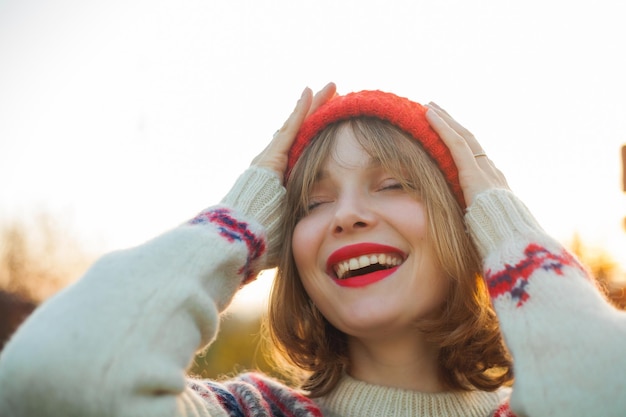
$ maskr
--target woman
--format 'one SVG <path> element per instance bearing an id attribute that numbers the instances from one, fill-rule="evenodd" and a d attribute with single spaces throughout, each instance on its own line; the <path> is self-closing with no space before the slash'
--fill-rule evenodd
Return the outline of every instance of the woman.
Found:
<path id="1" fill-rule="evenodd" d="M 298 160 L 287 182 L 286 229 L 294 232 L 286 234 L 283 255 L 271 302 L 270 328 L 274 330 L 275 340 L 287 358 L 292 358 L 297 366 L 313 372 L 304 385 L 315 396 L 327 394 L 346 371 L 354 377 L 361 373 L 382 375 L 358 375 L 360 380 L 420 391 L 439 392 L 448 389 L 479 388 L 492 391 L 510 379 L 510 364 L 486 290 L 480 278 L 480 258 L 465 230 L 462 211 L 463 197 L 459 192 L 457 201 L 437 163 L 454 168 L 450 155 L 424 118 L 414 117 L 424 108 L 389 94 L 375 91 L 340 96 L 307 121 L 297 139 L 310 144 L 298 159 L 293 151 L 290 160 Z M 305 130 L 320 117 L 326 121 L 315 135 Z M 420 143 L 396 124 L 408 130 L 424 129 Z M 426 142 L 432 155 L 441 146 L 439 160 L 433 160 L 420 144 Z M 403 124 L 398 106 L 406 106 L 407 123 Z M 371 109 L 356 117 L 352 111 L 356 106 Z M 447 173 L 460 192 L 456 173 L 449 169 Z M 379 109 L 393 109 L 388 115 Z"/>
<path id="2" fill-rule="evenodd" d="M 190 222 L 138 247 L 104 256 L 79 282 L 42 306 L 17 333 L 0 358 L 0 409 L 10 416 L 160 416 L 273 415 L 277 416 L 418 415 L 457 416 L 492 415 L 568 416 L 581 415 L 619 416 L 625 409 L 622 350 L 626 328 L 623 315 L 608 304 L 576 260 L 542 231 L 523 205 L 510 193 L 503 178 L 469 132 L 434 104 L 426 107 L 389 94 L 367 91 L 337 98 L 332 83 L 314 97 L 307 88 L 291 116 L 218 207 L 207 208 Z M 259 374 L 246 374 L 222 383 L 186 379 L 184 373 L 195 351 L 213 341 L 220 315 L 241 285 L 278 261 L 281 270 L 273 291 L 269 318 L 276 347 L 296 369 L 295 376 L 306 391 L 292 389 Z M 487 287 L 516 368 L 512 395 L 503 385 L 511 380 L 511 366 L 486 295 Z M 484 280 L 477 279 L 482 257 Z"/>

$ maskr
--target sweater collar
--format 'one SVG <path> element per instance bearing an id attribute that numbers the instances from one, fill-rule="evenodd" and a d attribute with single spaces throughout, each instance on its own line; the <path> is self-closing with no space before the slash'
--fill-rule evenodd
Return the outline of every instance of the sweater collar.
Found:
<path id="1" fill-rule="evenodd" d="M 459 391 L 435 393 L 426 393 L 369 384 L 344 375 L 334 390 L 325 396 L 313 400 L 321 407 L 324 416 L 333 417 L 364 416 L 406 417 L 412 416 L 447 417 L 482 417 L 491 415 L 501 401 L 509 395 L 511 389 L 503 388 L 495 392 L 473 391 Z"/>

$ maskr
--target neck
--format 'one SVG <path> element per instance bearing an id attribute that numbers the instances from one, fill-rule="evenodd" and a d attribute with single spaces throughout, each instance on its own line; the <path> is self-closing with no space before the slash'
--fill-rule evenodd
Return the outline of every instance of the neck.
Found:
<path id="1" fill-rule="evenodd" d="M 426 342 L 420 334 L 414 333 L 410 335 L 405 334 L 392 337 L 387 336 L 375 339 L 350 338 L 348 343 L 350 356 L 350 368 L 348 373 L 354 378 L 371 384 L 430 393 L 445 390 L 439 376 L 438 357 L 438 349 L 433 345 Z"/>

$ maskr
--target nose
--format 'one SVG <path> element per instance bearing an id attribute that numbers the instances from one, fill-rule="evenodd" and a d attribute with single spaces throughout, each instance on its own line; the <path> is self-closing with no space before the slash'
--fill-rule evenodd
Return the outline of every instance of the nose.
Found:
<path id="1" fill-rule="evenodd" d="M 350 233 L 371 228 L 375 224 L 376 220 L 375 214 L 366 198 L 356 195 L 346 196 L 339 199 L 336 204 L 336 208 L 332 225 L 332 230 L 334 234 Z"/>

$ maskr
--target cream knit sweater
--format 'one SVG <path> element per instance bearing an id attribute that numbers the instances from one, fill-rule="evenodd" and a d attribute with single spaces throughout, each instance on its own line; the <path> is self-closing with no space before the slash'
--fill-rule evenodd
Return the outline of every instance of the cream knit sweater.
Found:
<path id="1" fill-rule="evenodd" d="M 254 167 L 245 172 L 220 206 L 206 210 L 191 221 L 137 247 L 105 255 L 76 283 L 42 305 L 22 326 L 0 356 L 0 417 L 94 416 L 141 417 L 260 415 L 273 397 L 279 406 L 290 405 L 280 415 L 321 415 L 318 406 L 329 416 L 486 416 L 492 414 L 507 391 L 427 394 L 373 386 L 345 377 L 330 395 L 313 401 L 262 376 L 251 374 L 223 384 L 188 380 L 184 374 L 195 352 L 210 344 L 217 334 L 220 313 L 225 309 L 241 284 L 272 263 L 278 246 L 276 233 L 284 190 L 275 175 Z M 523 205 L 508 191 L 483 192 L 468 210 L 466 222 L 484 257 L 485 275 L 507 344 L 515 360 L 516 380 L 509 404 L 517 416 L 587 416 L 626 417 L 626 317 L 607 303 L 579 263 L 543 231 Z M 240 414 L 229 410 L 230 399 L 237 408 L 259 393 L 257 404 Z"/>

